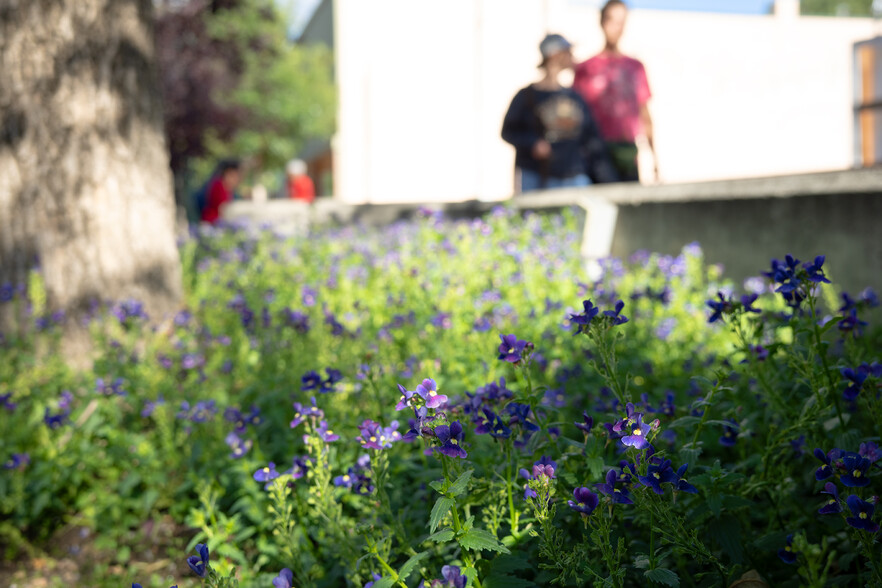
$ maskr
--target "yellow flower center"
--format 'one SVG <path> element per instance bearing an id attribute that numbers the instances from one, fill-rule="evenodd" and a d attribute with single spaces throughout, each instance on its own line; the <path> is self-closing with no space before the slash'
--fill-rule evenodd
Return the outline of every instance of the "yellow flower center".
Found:
<path id="1" fill-rule="evenodd" d="M 329 429 L 327 431 L 326 429 L 326 434 L 329 435 L 333 435 L 333 431 Z"/>
<path id="2" fill-rule="evenodd" d="M 654 472 L 656 473 L 653 473 L 653 475 L 656 479 L 660 479 L 660 474 L 658 472 Z"/>
<path id="3" fill-rule="evenodd" d="M 867 514 L 866 512 L 862 512 L 859 514 L 859 518 L 863 519 L 867 519 Z"/>
<path id="4" fill-rule="evenodd" d="M 642 435 L 642 430 L 639 428 L 638 428 L 633 431 L 633 435 L 640 436 Z"/>
<path id="5" fill-rule="evenodd" d="M 451 438 L 450 441 L 453 445 L 457 445 L 458 443 L 458 442 L 455 438 Z"/>
<path id="6" fill-rule="evenodd" d="M 342 479 L 343 479 L 344 482 L 349 482 L 351 478 L 350 477 L 348 474 L 346 475 L 344 475 Z"/>
<path id="7" fill-rule="evenodd" d="M 852 475 L 856 478 L 860 478 L 861 477 L 861 473 L 860 470 L 854 470 Z"/>
<path id="8" fill-rule="evenodd" d="M 377 440 L 378 439 L 374 436 L 371 436 L 369 439 L 370 442 L 376 442 Z"/>

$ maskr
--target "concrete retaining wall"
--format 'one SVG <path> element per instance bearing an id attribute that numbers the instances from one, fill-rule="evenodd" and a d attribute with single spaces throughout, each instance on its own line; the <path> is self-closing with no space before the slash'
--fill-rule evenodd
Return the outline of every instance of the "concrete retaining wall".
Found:
<path id="1" fill-rule="evenodd" d="M 726 276 L 738 282 L 768 269 L 772 257 L 781 259 L 789 253 L 806 262 L 821 253 L 827 257 L 826 269 L 837 284 L 854 295 L 867 286 L 882 292 L 882 168 L 725 181 L 653 186 L 620 184 L 532 193 L 507 201 L 521 210 L 548 210 L 571 206 L 581 207 L 586 213 L 582 252 L 589 259 L 609 256 L 626 257 L 641 249 L 675 255 L 687 243 L 698 241 L 708 262 L 724 264 Z M 412 217 L 422 207 L 440 210 L 452 218 L 472 218 L 483 214 L 499 203 L 473 201 L 454 203 L 363 205 L 348 205 L 328 199 L 321 199 L 311 206 L 289 201 L 270 201 L 266 203 L 235 202 L 224 211 L 225 218 L 272 224 L 278 230 L 292 232 L 304 231 L 310 226 L 332 223 L 361 223 L 378 226 Z"/>

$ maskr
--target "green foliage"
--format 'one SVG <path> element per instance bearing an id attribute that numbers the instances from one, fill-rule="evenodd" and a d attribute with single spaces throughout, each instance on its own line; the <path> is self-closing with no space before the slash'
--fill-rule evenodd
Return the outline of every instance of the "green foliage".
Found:
<path id="1" fill-rule="evenodd" d="M 837 16 L 868 17 L 873 16 L 872 6 L 873 0 L 800 0 L 800 13 L 804 15 Z"/>
<path id="2" fill-rule="evenodd" d="M 226 156 L 245 158 L 256 172 L 276 173 L 312 138 L 327 138 L 333 134 L 335 124 L 336 92 L 334 84 L 332 54 L 326 46 L 294 44 L 287 40 L 285 23 L 274 4 L 265 0 L 241 0 L 233 8 L 214 12 L 207 20 L 209 33 L 216 39 L 234 42 L 242 61 L 241 75 L 235 88 L 230 94 L 216 97 L 219 101 L 236 109 L 242 116 L 241 125 L 230 140 L 222 140 L 210 133 L 206 141 L 210 156 L 214 160 Z"/>
<path id="3" fill-rule="evenodd" d="M 600 278 L 588 277 L 578 253 L 578 219 L 572 214 L 521 217 L 500 209 L 480 221 L 448 222 L 429 217 L 377 231 L 348 227 L 287 239 L 255 230 L 218 230 L 182 244 L 188 312 L 155 328 L 98 311 L 91 326 L 99 352 L 92 370 L 74 373 L 47 351 L 57 343 L 53 323 L 5 341 L 0 356 L 0 394 L 16 406 L 1 405 L 0 470 L 0 538 L 7 557 L 69 556 L 53 551 L 62 533 L 85 528 L 97 553 L 80 583 L 102 587 L 137 581 L 154 587 L 173 583 L 143 560 L 145 551 L 184 568 L 196 542 L 209 544 L 217 582 L 237 580 L 242 587 L 267 586 L 282 567 L 291 569 L 298 588 L 375 585 L 408 588 L 441 577 L 443 566 L 456 566 L 472 586 L 533 586 L 728 585 L 745 572 L 757 569 L 771 586 L 874 584 L 879 574 L 879 538 L 852 528 L 842 514 L 818 515 L 825 501 L 812 448 L 857 450 L 861 443 L 878 443 L 880 378 L 869 375 L 853 407 L 843 401 L 844 369 L 878 361 L 882 338 L 867 303 L 858 313 L 869 324 L 858 337 L 842 331 L 838 317 L 820 325 L 817 316 L 837 316 L 838 297 L 813 291 L 796 314 L 773 291 L 762 294 L 757 315 L 733 303 L 721 320 L 709 325 L 706 298 L 727 284 L 694 246 L 675 257 L 647 254 L 626 262 L 608 261 Z M 406 441 L 371 450 L 356 441 L 366 420 L 408 432 L 413 409 L 396 410 L 400 384 L 409 390 L 430 376 L 449 401 Z M 613 469 L 634 504 L 614 503 L 603 494 L 590 514 L 569 508 L 578 487 L 595 491 Z M 571 322 L 587 297 L 606 310 L 621 298 L 630 321 L 617 326 L 601 313 L 583 335 L 574 337 Z M 654 456 L 617 440 L 612 424 L 627 428 L 624 402 L 654 424 L 647 434 Z M 683 466 L 696 495 L 665 482 L 661 495 L 645 484 L 650 465 L 666 459 Z M 440 454 L 434 427 L 456 421 L 464 425 L 463 458 Z M 500 333 L 533 342 L 532 355 L 516 364 L 497 360 Z M 880 469 L 874 464 L 866 488 L 839 489 L 865 499 L 879 493 Z M 325 391 L 309 387 L 309 371 L 329 379 L 329 368 L 343 376 Z M 792 533 L 796 564 L 786 564 L 776 555 Z M 324 413 L 291 427 L 296 412 L 313 404 Z M 272 461 L 280 475 L 266 487 L 254 477 Z M 506 424 L 511 435 L 485 425 L 485 407 Z M 541 457 L 555 462 L 553 474 L 530 471 Z M 162 521 L 172 521 L 167 540 L 150 531 Z M 579 430 L 585 412 L 595 420 L 591 431 Z M 230 435 L 249 445 L 235 455 Z M 31 461 L 15 465 L 12 456 L 24 453 Z M 10 303 L 26 308 L 29 300 L 18 295 Z M 39 275 L 31 285 L 39 301 Z M 122 393 L 107 389 L 118 380 Z"/>

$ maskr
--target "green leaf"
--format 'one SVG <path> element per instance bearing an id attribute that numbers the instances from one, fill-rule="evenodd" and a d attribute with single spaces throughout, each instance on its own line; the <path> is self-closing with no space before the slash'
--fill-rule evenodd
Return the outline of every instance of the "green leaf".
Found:
<path id="1" fill-rule="evenodd" d="M 602 457 L 594 457 L 587 459 L 586 463 L 591 479 L 602 479 L 603 477 L 604 461 Z"/>
<path id="2" fill-rule="evenodd" d="M 478 573 L 475 567 L 469 566 L 462 570 L 462 574 L 466 576 L 469 584 L 474 584 Z"/>
<path id="3" fill-rule="evenodd" d="M 575 440 L 562 436 L 557 438 L 559 442 L 563 442 L 566 445 L 572 446 L 577 448 L 581 450 L 585 448 L 585 444 L 584 441 L 579 441 Z"/>
<path id="4" fill-rule="evenodd" d="M 485 588 L 534 588 L 537 586 L 534 582 L 507 575 L 491 575 L 482 580 L 482 586 Z"/>
<path id="5" fill-rule="evenodd" d="M 668 428 L 678 428 L 696 424 L 702 420 L 698 417 L 692 416 L 684 416 L 675 420 L 668 425 Z"/>
<path id="6" fill-rule="evenodd" d="M 441 520 L 449 511 L 451 507 L 455 505 L 454 499 L 444 496 L 440 496 L 437 500 L 431 512 L 430 519 L 430 532 L 434 533 L 435 530 L 438 526 Z"/>
<path id="7" fill-rule="evenodd" d="M 437 492 L 442 493 L 444 492 L 443 487 L 443 481 L 441 480 L 437 480 L 430 482 L 429 486 L 437 491 Z"/>
<path id="8" fill-rule="evenodd" d="M 509 551 L 504 545 L 500 543 L 496 537 L 487 531 L 482 529 L 471 529 L 460 537 L 458 540 L 461 546 L 465 549 L 472 550 L 484 550 L 495 551 L 503 553 L 509 553 Z"/>
<path id="9" fill-rule="evenodd" d="M 449 528 L 445 528 L 429 536 L 426 540 L 434 541 L 440 543 L 447 542 L 454 538 L 455 534 L 453 530 Z"/>
<path id="10" fill-rule="evenodd" d="M 531 569 L 532 567 L 528 560 L 522 557 L 513 555 L 500 555 L 491 560 L 490 565 L 491 575 L 505 575 L 515 571 Z"/>
<path id="11" fill-rule="evenodd" d="M 680 584 L 678 575 L 674 572 L 668 569 L 662 568 L 656 568 L 652 570 L 647 570 L 644 572 L 644 576 L 651 581 L 657 583 L 672 587 L 673 588 L 678 588 Z"/>
<path id="12" fill-rule="evenodd" d="M 731 559 L 733 563 L 739 564 L 743 562 L 744 554 L 741 538 L 741 528 L 737 519 L 732 516 L 723 516 L 714 524 L 709 526 L 709 535 L 717 541 L 722 549 L 723 553 L 727 554 Z"/>
<path id="13" fill-rule="evenodd" d="M 469 481 L 474 470 L 468 470 L 459 476 L 456 481 L 452 484 L 448 490 L 448 493 L 453 496 L 458 496 L 465 492 Z"/>
<path id="14" fill-rule="evenodd" d="M 386 576 L 378 580 L 373 583 L 373 588 L 391 588 L 395 584 L 395 580 L 390 576 Z"/>
<path id="15" fill-rule="evenodd" d="M 418 563 L 423 559 L 428 556 L 428 551 L 423 551 L 425 552 L 418 553 L 412 556 L 403 564 L 398 573 L 400 581 L 406 581 L 406 580 L 414 570 Z"/>

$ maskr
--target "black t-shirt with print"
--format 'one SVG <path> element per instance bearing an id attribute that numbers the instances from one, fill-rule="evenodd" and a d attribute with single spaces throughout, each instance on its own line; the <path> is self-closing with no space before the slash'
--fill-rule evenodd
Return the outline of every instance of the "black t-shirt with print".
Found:
<path id="1" fill-rule="evenodd" d="M 616 181 L 615 173 L 609 162 L 605 146 L 589 108 L 579 94 L 568 88 L 562 88 L 554 91 L 540 90 L 531 85 L 519 91 L 513 99 L 503 122 L 502 137 L 516 148 L 515 166 L 538 172 L 548 177 L 565 178 L 586 173 L 596 182 Z M 547 160 L 535 160 L 532 155 L 533 145 L 542 137 L 551 144 L 551 157 Z"/>

